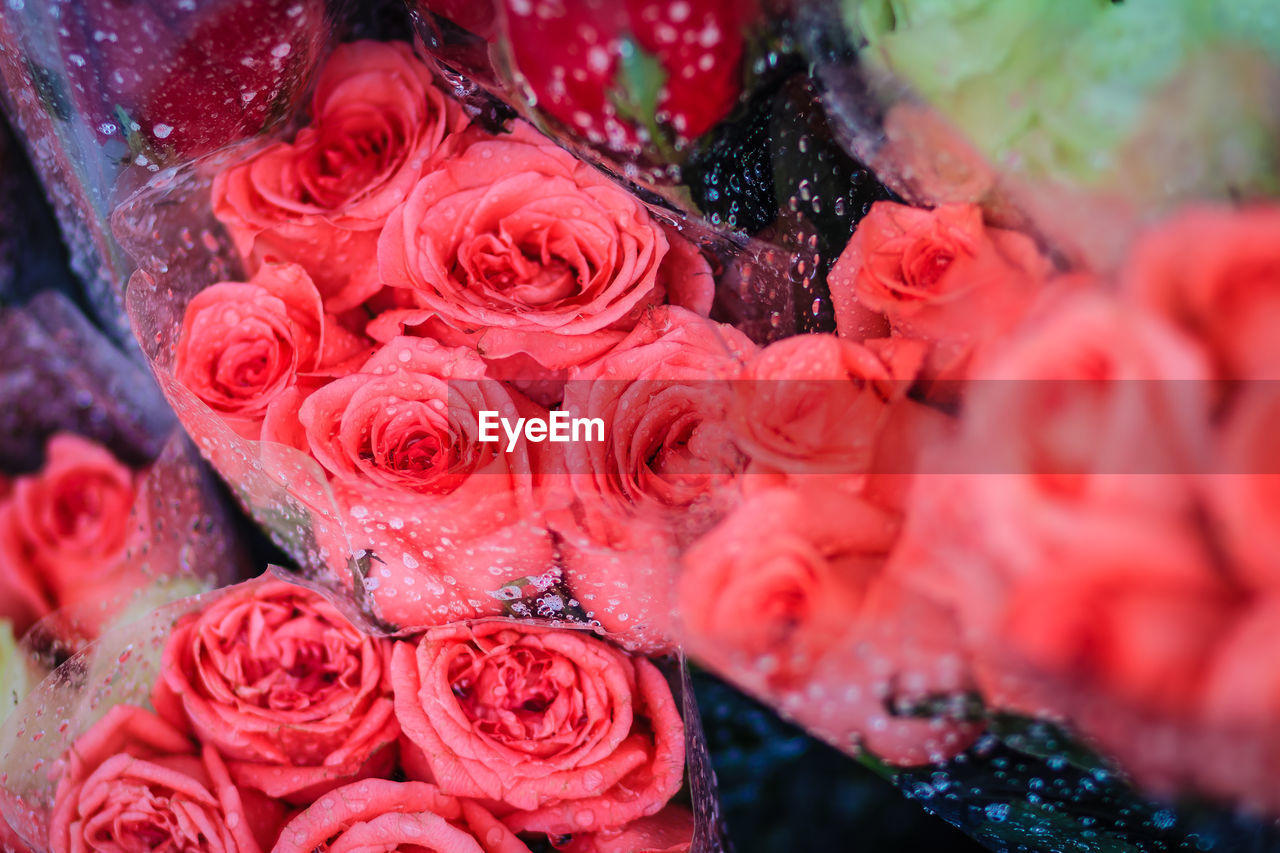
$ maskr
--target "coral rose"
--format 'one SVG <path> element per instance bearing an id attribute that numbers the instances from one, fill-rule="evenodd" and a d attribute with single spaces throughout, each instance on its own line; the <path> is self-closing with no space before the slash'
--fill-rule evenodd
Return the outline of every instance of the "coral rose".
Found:
<path id="1" fill-rule="evenodd" d="M 281 805 L 256 792 L 237 788 L 214 747 L 198 748 L 179 731 L 147 710 L 120 704 L 73 744 L 55 794 L 49 833 L 49 849 L 54 853 L 140 853 L 158 849 L 199 850 L 217 853 L 257 853 L 271 846 L 284 817 Z"/>
<path id="2" fill-rule="evenodd" d="M 418 309 L 392 313 L 378 322 L 411 325 L 433 323 L 447 328 L 429 333 L 441 337 L 463 335 L 488 360 L 526 356 L 548 372 L 581 364 L 616 344 L 640 319 L 644 310 L 666 301 L 706 316 L 710 309 L 714 285 L 708 263 L 692 245 L 665 230 L 631 194 L 519 122 L 511 134 L 474 141 L 421 180 L 388 221 L 377 248 L 381 274 L 387 285 L 409 291 Z"/>
<path id="3" fill-rule="evenodd" d="M 670 688 L 660 671 L 645 658 L 632 657 L 579 630 L 548 628 L 524 623 L 491 621 L 430 629 L 417 644 L 398 643 L 392 661 L 396 708 L 405 735 L 419 751 L 415 766 L 444 792 L 486 803 L 513 831 L 557 834 L 615 829 L 635 819 L 659 812 L 681 787 L 684 765 L 684 727 Z M 405 765 L 414 774 L 409 752 Z"/>
<path id="4" fill-rule="evenodd" d="M 949 451 L 966 472 L 983 475 L 971 480 L 976 497 L 990 517 L 1049 518 L 1060 506 L 1107 505 L 1119 511 L 1184 509 L 1191 495 L 1187 474 L 1196 469 L 1207 446 L 1209 366 L 1201 350 L 1158 317 L 1099 294 L 1072 295 L 1045 305 L 1046 311 L 1019 333 L 992 347 L 972 367 L 962 428 L 962 447 Z M 1066 527 L 1059 528 L 1067 539 L 1075 537 Z"/>
<path id="5" fill-rule="evenodd" d="M 89 606 L 102 608 L 103 615 L 150 579 L 124 559 L 129 544 L 137 538 L 144 520 L 132 516 L 138 496 L 138 477 L 100 445 L 73 434 L 56 434 L 47 442 L 45 466 L 37 473 L 15 478 L 11 497 L 0 502 L 0 617 L 12 619 L 19 635 L 37 619 L 60 607 Z"/>
<path id="6" fill-rule="evenodd" d="M 557 547 L 572 593 L 615 640 L 631 648 L 659 651 L 671 645 L 660 626 L 667 614 L 678 546 L 703 533 L 737 498 L 736 479 L 746 466 L 745 456 L 734 446 L 726 417 L 734 378 L 756 346 L 741 333 L 674 306 L 662 306 L 647 314 L 619 345 L 600 358 L 570 371 L 562 408 L 574 417 L 600 419 L 604 424 L 604 441 L 569 443 L 565 452 L 565 464 L 574 501 L 572 511 L 558 514 L 549 522 L 557 535 Z"/>
<path id="7" fill-rule="evenodd" d="M 1052 710 L 1068 713 L 1081 696 L 1100 691 L 1107 701 L 1118 701 L 1161 714 L 1187 716 L 1201 700 L 1205 675 L 1216 639 L 1226 630 L 1233 613 L 1234 592 L 1222 581 L 1202 544 L 1179 527 L 1128 517 L 1102 517 L 1098 514 L 1076 518 L 1073 543 L 1049 553 L 1038 565 L 1013 579 L 1002 598 L 990 652 L 1016 669 L 1029 666 L 1028 677 L 1047 680 L 1054 690 L 1047 702 Z M 991 602 L 977 602 L 962 609 L 968 614 L 991 606 Z"/>
<path id="8" fill-rule="evenodd" d="M 513 390 L 487 377 L 485 365 L 473 350 L 443 346 L 430 339 L 403 337 L 388 342 L 357 371 L 314 391 L 298 408 L 296 428 L 285 416 L 268 418 L 274 429 L 263 438 L 298 442 L 330 473 L 337 505 L 353 547 L 369 550 L 380 565 L 364 582 L 384 620 L 407 627 L 502 613 L 502 600 L 494 593 L 510 581 L 543 574 L 554 562 L 550 537 L 535 518 L 536 457 L 523 437 L 509 451 L 505 442 L 480 442 L 479 412 L 494 411 L 513 422 L 519 417 L 546 417 L 546 412 Z"/>
<path id="9" fill-rule="evenodd" d="M 1049 271 L 1049 266 L 1028 236 L 1012 231 L 986 227 L 977 205 L 949 204 L 929 211 L 882 200 L 862 219 L 828 277 L 839 335 L 856 340 L 878 337 L 884 330 L 878 323 L 885 322 L 894 335 L 929 342 L 928 374 L 942 378 L 960 378 L 974 347 L 1011 328 L 1023 315 Z"/>
<path id="10" fill-rule="evenodd" d="M 945 701 L 969 690 L 968 673 L 958 655 L 959 637 L 937 609 L 894 582 L 886 568 L 897 539 L 898 517 L 840 485 L 817 480 L 800 489 L 773 488 L 755 492 L 726 520 L 686 552 L 678 585 L 679 635 L 691 654 L 835 744 L 859 743 L 892 764 L 921 764 L 954 755 L 971 743 L 976 727 L 928 713 L 920 717 L 897 713 L 895 705 L 936 698 Z"/>
<path id="11" fill-rule="evenodd" d="M 1218 436 L 1221 473 L 1205 478 L 1211 514 L 1219 526 L 1216 533 L 1234 560 L 1233 570 L 1238 578 L 1255 589 L 1280 589 L 1280 447 L 1275 438 L 1275 425 L 1280 422 L 1280 396 L 1269 382 L 1250 383 L 1235 403 Z"/>
<path id="12" fill-rule="evenodd" d="M 322 792 L 357 778 L 386 775 L 395 764 L 399 727 L 394 716 L 388 671 L 390 642 L 365 635 L 314 592 L 289 583 L 269 580 L 237 587 L 199 612 L 186 615 L 175 627 L 164 650 L 161 677 L 155 687 L 154 705 L 176 724 L 189 724 L 203 743 L 218 748 L 237 784 L 300 804 L 309 803 Z"/>
<path id="13" fill-rule="evenodd" d="M 680 635 L 689 652 L 749 689 L 760 692 L 804 682 L 819 658 L 841 641 L 863 595 L 895 541 L 898 518 L 856 496 L 823 486 L 806 494 L 790 489 L 768 489 L 755 494 L 685 553 L 677 587 Z"/>
<path id="14" fill-rule="evenodd" d="M 605 423 L 605 441 L 571 442 L 565 450 L 571 488 L 587 514 L 604 513 L 620 518 L 638 517 L 671 524 L 686 516 L 717 512 L 718 496 L 745 467 L 745 458 L 733 447 L 726 420 L 732 380 L 758 347 L 731 326 L 714 323 L 684 309 L 663 306 L 646 315 L 623 341 L 601 358 L 570 370 L 562 408 L 577 418 L 598 418 Z"/>
<path id="15" fill-rule="evenodd" d="M 462 129 L 467 121 L 459 106 L 436 89 L 431 72 L 405 43 L 361 41 L 338 45 L 320 72 L 312 103 L 313 125 L 303 129 L 292 143 L 277 143 L 219 173 L 213 184 L 213 212 L 228 228 L 238 250 L 252 268 L 268 261 L 291 261 L 303 265 L 317 284 L 328 310 L 336 313 L 360 304 L 381 288 L 374 259 L 379 234 L 391 212 L 430 165 L 447 134 Z"/>
<path id="16" fill-rule="evenodd" d="M 420 782 L 398 782 L 382 779 L 371 779 L 349 785 L 326 794 L 289 822 L 282 831 L 272 853 L 311 853 L 315 851 L 341 853 L 369 850 L 426 850 L 453 853 L 529 853 L 529 848 L 479 804 L 442 794 L 435 786 Z"/>
<path id="17" fill-rule="evenodd" d="M 324 313 L 320 296 L 305 269 L 295 264 L 263 264 L 249 283 L 220 282 L 203 289 L 187 306 L 175 355 L 174 378 L 220 415 L 225 423 L 246 439 L 257 440 L 268 405 L 304 374 L 319 373 L 361 353 L 363 342 Z"/>
<path id="18" fill-rule="evenodd" d="M 1280 206 L 1268 205 L 1242 208 L 1212 207 L 1191 208 L 1162 223 L 1137 242 L 1124 275 L 1126 287 L 1141 303 L 1160 312 L 1180 327 L 1204 342 L 1213 354 L 1219 375 L 1228 379 L 1280 379 L 1280 348 L 1274 331 L 1280 323 Z"/>
<path id="19" fill-rule="evenodd" d="M 829 335 L 799 335 L 771 344 L 751 357 L 735 385 L 730 414 L 735 441 L 751 459 L 753 473 L 863 475 L 874 468 L 877 441 L 899 408 L 917 408 L 904 400 L 921 362 L 924 347 L 912 341 L 875 340 L 863 345 Z"/>

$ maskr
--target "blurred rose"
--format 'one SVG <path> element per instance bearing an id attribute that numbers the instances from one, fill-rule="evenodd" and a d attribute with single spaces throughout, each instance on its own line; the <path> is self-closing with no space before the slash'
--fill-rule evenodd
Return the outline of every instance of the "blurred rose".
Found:
<path id="1" fill-rule="evenodd" d="M 898 522 L 895 516 L 855 496 L 822 486 L 805 494 L 791 489 L 769 489 L 754 495 L 685 553 L 676 591 L 682 641 L 692 655 L 757 693 L 804 682 L 819 659 L 841 641 L 896 537 Z"/>
<path id="2" fill-rule="evenodd" d="M 287 114 L 306 82 L 327 35 L 324 0 L 215 0 L 197 5 L 169 0 L 86 0 L 60 15 L 57 38 L 71 84 L 68 88 L 88 127 L 103 137 L 119 135 L 165 163 L 197 157 L 258 133 Z M 134 126 L 120 127 L 122 111 Z"/>
<path id="3" fill-rule="evenodd" d="M 875 466 L 877 443 L 898 409 L 921 408 L 904 399 L 921 361 L 922 347 L 909 341 L 871 341 L 865 345 L 828 335 L 800 335 L 778 341 L 754 354 L 735 383 L 730 415 L 735 441 L 752 461 L 752 473 L 848 475 L 869 473 Z M 900 472 L 909 467 L 900 461 L 883 460 L 882 465 Z"/>
<path id="4" fill-rule="evenodd" d="M 523 436 L 509 452 L 505 436 L 498 442 L 480 442 L 479 419 L 481 411 L 493 411 L 514 423 L 520 417 L 546 417 L 546 412 L 516 392 L 487 377 L 484 362 L 470 349 L 443 346 L 429 339 L 404 337 L 387 342 L 362 368 L 313 392 L 297 409 L 298 430 L 289 426 L 288 412 L 267 420 L 281 433 L 264 433 L 264 440 L 305 440 L 304 446 L 330 474 L 335 498 L 353 547 L 372 551 L 376 564 L 364 583 L 384 620 L 406 627 L 502 613 L 503 601 L 493 593 L 512 580 L 542 574 L 555 563 L 550 538 L 534 517 L 537 455 Z"/>
<path id="5" fill-rule="evenodd" d="M 324 313 L 318 292 L 304 269 L 297 264 L 263 264 L 248 283 L 219 282 L 201 290 L 187 306 L 175 356 L 174 378 L 219 414 L 224 422 L 244 438 L 257 440 L 268 405 L 302 376 L 331 369 L 362 352 L 363 342 Z"/>
<path id="6" fill-rule="evenodd" d="M 1280 590 L 1280 444 L 1276 438 L 1276 426 L 1280 421 L 1280 396 L 1270 383 L 1250 383 L 1239 398 L 1219 434 L 1220 464 L 1222 473 L 1206 478 L 1211 513 L 1218 524 L 1217 534 L 1234 560 L 1233 571 L 1237 578 L 1255 588 Z"/>
<path id="7" fill-rule="evenodd" d="M 420 782 L 396 782 L 380 778 L 346 786 L 327 794 L 291 820 L 282 831 L 272 853 L 313 853 L 317 851 L 422 850 L 452 853 L 529 853 L 529 848 L 479 804 L 442 794 L 435 786 Z"/>
<path id="8" fill-rule="evenodd" d="M 119 704 L 76 741 L 66 757 L 66 771 L 57 784 L 50 825 L 49 848 L 53 853 L 140 853 L 157 849 L 206 850 L 216 853 L 258 853 L 271 847 L 284 816 L 284 806 L 254 791 L 237 788 L 214 747 L 199 748 L 162 719 L 138 707 Z"/>
<path id="9" fill-rule="evenodd" d="M 963 377 L 965 365 L 974 347 L 1010 329 L 1021 318 L 1049 272 L 1049 264 L 1029 238 L 1017 232 L 985 227 L 977 205 L 946 204 L 930 211 L 881 200 L 863 217 L 828 277 L 839 333 L 843 337 L 859 340 L 883 334 L 879 323 L 886 322 L 894 335 L 930 343 L 928 375 L 951 380 Z"/>
<path id="10" fill-rule="evenodd" d="M 382 339 L 402 325 L 428 324 L 428 333 L 450 342 L 472 345 L 489 361 L 524 355 L 549 372 L 584 363 L 612 347 L 642 318 L 644 311 L 665 301 L 707 315 L 714 287 L 707 260 L 681 237 L 665 230 L 631 194 L 520 122 L 511 134 L 478 139 L 423 178 L 391 216 L 378 244 L 380 273 L 388 285 L 409 291 L 418 309 L 386 313 L 370 333 Z"/>
<path id="11" fill-rule="evenodd" d="M 329 311 L 340 312 L 364 301 L 381 288 L 375 257 L 379 234 L 388 217 L 430 165 L 447 134 L 461 129 L 468 123 L 459 106 L 436 89 L 431 72 L 404 42 L 360 41 L 339 45 L 321 70 L 312 103 L 313 124 L 299 132 L 293 143 L 277 143 L 218 174 L 213 187 L 213 210 L 227 227 L 241 255 L 254 267 L 268 261 L 289 261 L 303 265 L 316 283 Z"/>
<path id="12" fill-rule="evenodd" d="M 971 480 L 980 504 L 988 493 L 994 502 L 982 504 L 989 517 L 1032 518 L 1043 509 L 1046 522 L 1058 506 L 1108 506 L 1125 511 L 1184 510 L 1191 496 L 1188 475 L 1195 470 L 1208 446 L 1208 366 L 1200 349 L 1156 317 L 1095 292 L 1058 299 L 1018 333 L 991 347 L 972 367 L 962 428 L 962 446 L 952 451 L 965 472 L 982 475 Z M 1068 539 L 1074 535 L 1065 526 L 1059 530 Z"/>
<path id="13" fill-rule="evenodd" d="M 659 670 L 645 658 L 630 656 L 579 630 L 549 628 L 516 622 L 481 622 L 430 629 L 417 644 L 398 643 L 392 665 L 397 713 L 406 736 L 419 751 L 415 763 L 442 791 L 487 803 L 512 831 L 557 834 L 615 829 L 635 819 L 659 812 L 681 787 L 684 767 L 684 727 L 670 688 Z"/>
<path id="14" fill-rule="evenodd" d="M 1076 518 L 1073 541 L 1049 554 L 1033 568 L 1012 579 L 1003 601 L 992 642 L 999 658 L 1032 668 L 1027 674 L 1055 685 L 1057 711 L 1066 709 L 1094 691 L 1100 691 L 1105 701 L 1118 701 L 1170 716 L 1185 717 L 1202 701 L 1205 674 L 1214 645 L 1230 623 L 1234 593 L 1215 570 L 1211 557 L 1190 530 L 1126 517 L 1093 515 Z"/>
<path id="15" fill-rule="evenodd" d="M 1280 705 L 1280 672 L 1271 663 L 1280 651 L 1280 598 L 1273 593 L 1257 598 L 1238 610 L 1223 627 L 1220 641 L 1213 651 L 1202 696 L 1204 713 L 1208 722 L 1229 729 L 1241 729 L 1248 732 L 1270 732 Z"/>
<path id="16" fill-rule="evenodd" d="M 1153 308 L 1205 343 L 1212 354 L 1218 374 L 1227 379 L 1280 379 L 1280 344 L 1275 333 L 1280 321 L 1280 205 L 1241 207 L 1191 207 L 1151 230 L 1136 244 L 1124 275 L 1127 289 L 1146 306 Z"/>
<path id="17" fill-rule="evenodd" d="M 817 735 L 846 748 L 855 742 L 891 764 L 923 764 L 955 755 L 971 743 L 978 729 L 927 706 L 960 699 L 971 687 L 957 633 L 946 612 L 896 582 L 888 567 L 897 538 L 898 517 L 843 487 L 825 481 L 808 483 L 801 489 L 772 488 L 753 493 L 736 512 L 686 552 L 677 589 L 682 641 L 692 655 L 767 701 Z"/>
<path id="18" fill-rule="evenodd" d="M 151 580 L 140 567 L 124 560 L 126 549 L 145 527 L 143 518 L 131 518 L 137 495 L 136 475 L 101 446 L 73 434 L 57 434 L 47 442 L 45 466 L 37 473 L 14 479 L 12 495 L 0 505 L 0 617 L 11 619 L 20 634 L 37 619 L 61 607 L 84 607 L 87 620 L 96 621 L 90 607 L 106 611 Z"/>
<path id="19" fill-rule="evenodd" d="M 178 622 L 165 647 L 161 677 L 155 688 L 154 705 L 175 724 L 189 724 L 202 743 L 218 748 L 237 784 L 300 804 L 310 803 L 322 792 L 358 778 L 384 776 L 394 768 L 399 727 L 394 716 L 388 672 L 390 643 L 364 635 L 314 592 L 289 583 L 269 580 L 242 586 Z"/>

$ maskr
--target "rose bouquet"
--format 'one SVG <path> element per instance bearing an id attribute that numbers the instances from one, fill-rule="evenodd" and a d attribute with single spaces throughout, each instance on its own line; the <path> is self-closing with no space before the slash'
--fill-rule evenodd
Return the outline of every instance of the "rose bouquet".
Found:
<path id="1" fill-rule="evenodd" d="M 864 49 L 808 77 L 781 54 L 775 89 L 743 96 L 744 116 L 722 122 L 713 76 L 747 59 L 718 39 L 736 30 L 704 4 L 511 4 L 414 4 L 415 32 L 356 16 L 355 38 L 281 41 L 310 70 L 276 91 L 281 115 L 261 138 L 223 145 L 264 119 L 244 100 L 245 125 L 186 150 L 206 125 L 172 126 L 117 183 L 112 233 L 136 266 L 125 295 L 131 326 L 178 418 L 248 511 L 297 564 L 290 578 L 319 590 L 377 647 L 390 684 L 352 700 L 371 715 L 355 745 L 285 738 L 245 705 L 230 713 L 191 697 L 199 679 L 175 657 L 156 675 L 133 662 L 152 710 L 118 712 L 98 735 L 87 717 L 73 732 L 149 765 L 172 746 L 220 809 L 223 844 L 365 845 L 403 830 L 477 842 L 624 850 L 679 845 L 666 805 L 678 784 L 669 704 L 646 658 L 679 648 L 996 846 L 1035 845 L 1069 835 L 1125 851 L 1174 831 L 1194 799 L 1274 813 L 1270 686 L 1259 653 L 1272 639 L 1269 419 L 1277 223 L 1271 204 L 1197 204 L 1159 219 L 1179 198 L 1216 194 L 1214 182 L 1114 198 L 1135 126 L 1107 120 L 1210 85 L 1227 28 L 1193 32 L 1181 3 L 1157 33 L 1148 4 L 964 4 L 951 10 L 860 3 L 845 17 Z M 1122 81 L 1100 60 L 1073 90 L 1046 70 L 1058 22 L 1073 58 L 1142 44 Z M 1232 112 L 1225 179 L 1264 193 L 1268 161 Z M 573 668 L 586 668 L 583 707 L 628 708 L 586 733 L 550 725 Z M 670 141 L 696 205 L 676 192 L 636 192 L 635 157 L 666 159 Z M 19 785 L 31 838 L 46 839 L 57 794 L 33 775 Z M 914 206 L 902 203 L 829 143 L 818 96 L 852 143 Z M 1010 43 L 970 70 L 968 31 L 1011 33 Z M 121 747 L 152 711 L 179 739 Z M 811 50 L 841 48 L 845 25 L 805 30 Z M 837 86 L 849 69 L 889 87 L 907 77 L 915 92 Z M 478 87 L 509 96 L 525 87 L 520 116 L 496 107 Z M 259 793 L 304 811 L 257 819 Z M 76 792 L 81 832 L 103 789 Z M 561 744 L 510 748 L 532 726 Z M 697 144 L 682 135 L 719 124 L 735 131 Z M 282 70 L 249 50 L 244 68 Z M 549 44 L 565 45 L 565 66 L 542 56 Z M 1018 126 L 979 122 L 988 108 Z"/>
<path id="2" fill-rule="evenodd" d="M 687 638 L 709 660 L 773 645 L 781 658 L 763 679 L 755 659 L 742 658 L 735 676 L 846 748 L 863 745 L 895 762 L 916 763 L 961 752 L 978 731 L 970 722 L 886 714 L 930 696 L 964 694 L 972 682 L 944 626 L 924 637 L 912 625 L 931 607 L 886 571 L 899 531 L 915 445 L 898 430 L 927 436 L 941 417 L 904 394 L 925 366 L 925 346 L 881 335 L 864 345 L 826 335 L 801 336 L 762 347 L 730 324 L 710 319 L 723 259 L 691 242 L 661 215 L 515 118 L 499 132 L 471 122 L 406 45 L 364 40 L 339 46 L 318 72 L 307 124 L 291 139 L 229 152 L 157 182 L 117 213 L 117 232 L 145 263 L 127 294 L 132 322 L 179 417 L 242 500 L 313 581 L 354 600 L 377 624 L 407 630 L 499 615 L 552 617 L 597 628 L 630 648 L 660 652 Z M 792 577 L 785 548 L 763 575 L 720 552 L 718 524 L 775 512 L 777 500 L 787 504 L 782 520 L 818 513 L 813 528 L 791 531 L 818 573 L 834 560 L 831 589 Z M 153 262 L 154 235 L 181 226 L 201 203 L 226 228 L 215 255 L 197 251 Z M 1032 288 L 1044 262 L 1025 237 L 1007 239 Z M 741 609 L 759 608 L 767 629 L 726 638 Z M 685 613 L 713 619 L 690 633 L 672 615 L 680 597 Z M 809 600 L 832 592 L 824 615 L 809 625 Z M 808 708 L 800 697 L 811 691 L 831 691 L 821 708 Z M 694 602 L 713 593 L 728 602 L 719 613 Z M 726 559 L 727 579 L 706 573 Z M 567 442 L 550 434 L 559 421 Z"/>
<path id="3" fill-rule="evenodd" d="M 4 729 L 8 766 L 6 815 L 34 850 L 154 849 L 159 844 L 236 851 L 338 849 L 371 844 L 457 850 L 522 851 L 532 844 L 576 851 L 720 849 L 709 822 L 695 827 L 691 803 L 708 815 L 715 796 L 695 772 L 685 787 L 686 749 L 696 769 L 702 741 L 681 718 L 693 709 L 675 668 L 676 692 L 659 665 L 611 646 L 583 631 L 507 619 L 457 623 L 416 635 L 389 637 L 365 633 L 313 590 L 266 577 L 163 608 L 131 628 L 116 630 L 70 660 L 31 694 Z"/>

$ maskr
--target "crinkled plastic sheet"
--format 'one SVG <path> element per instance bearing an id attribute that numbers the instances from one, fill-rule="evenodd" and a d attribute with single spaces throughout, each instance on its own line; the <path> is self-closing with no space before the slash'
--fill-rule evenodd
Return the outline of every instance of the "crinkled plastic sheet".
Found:
<path id="1" fill-rule="evenodd" d="M 6 343 L 0 362 L 0 468 L 12 477 L 39 469 L 47 438 L 57 433 L 75 433 L 102 444 L 129 466 L 142 472 L 131 514 L 127 548 L 120 560 L 137 569 L 138 589 L 121 589 L 118 599 L 93 603 L 78 614 L 70 613 L 44 621 L 37 633 L 53 655 L 80 646 L 104 619 L 122 618 L 139 605 L 145 611 L 163 601 L 236 580 L 247 562 L 218 487 L 187 437 L 180 430 L 151 379 L 95 329 L 63 295 L 45 291 L 20 307 L 0 307 L 0 330 Z"/>

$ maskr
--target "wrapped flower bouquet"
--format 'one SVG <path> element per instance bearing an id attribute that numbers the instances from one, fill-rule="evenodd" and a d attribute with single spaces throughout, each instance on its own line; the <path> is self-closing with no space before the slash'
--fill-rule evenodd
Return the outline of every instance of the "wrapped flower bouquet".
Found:
<path id="1" fill-rule="evenodd" d="M 1278 15 L 1263 3 L 478 0 L 356 4 L 249 0 L 25 3 L 2 19 L 0 65 L 9 104 L 56 202 L 102 327 L 130 340 L 115 372 L 146 362 L 181 427 L 270 543 L 255 543 L 273 575 L 167 604 L 138 598 L 123 619 L 110 602 L 137 578 L 218 564 L 233 538 L 198 524 L 158 476 L 174 448 L 141 474 L 86 439 L 50 430 L 43 462 L 0 482 L 0 614 L 36 637 L 8 659 L 30 692 L 6 727 L 0 809 L 31 851 L 143 850 L 719 851 L 726 844 L 685 656 L 885 777 L 993 850 L 1265 849 L 1273 843 L 1280 761 L 1272 655 L 1280 636 L 1274 374 L 1280 373 L 1280 206 L 1276 199 Z"/>

